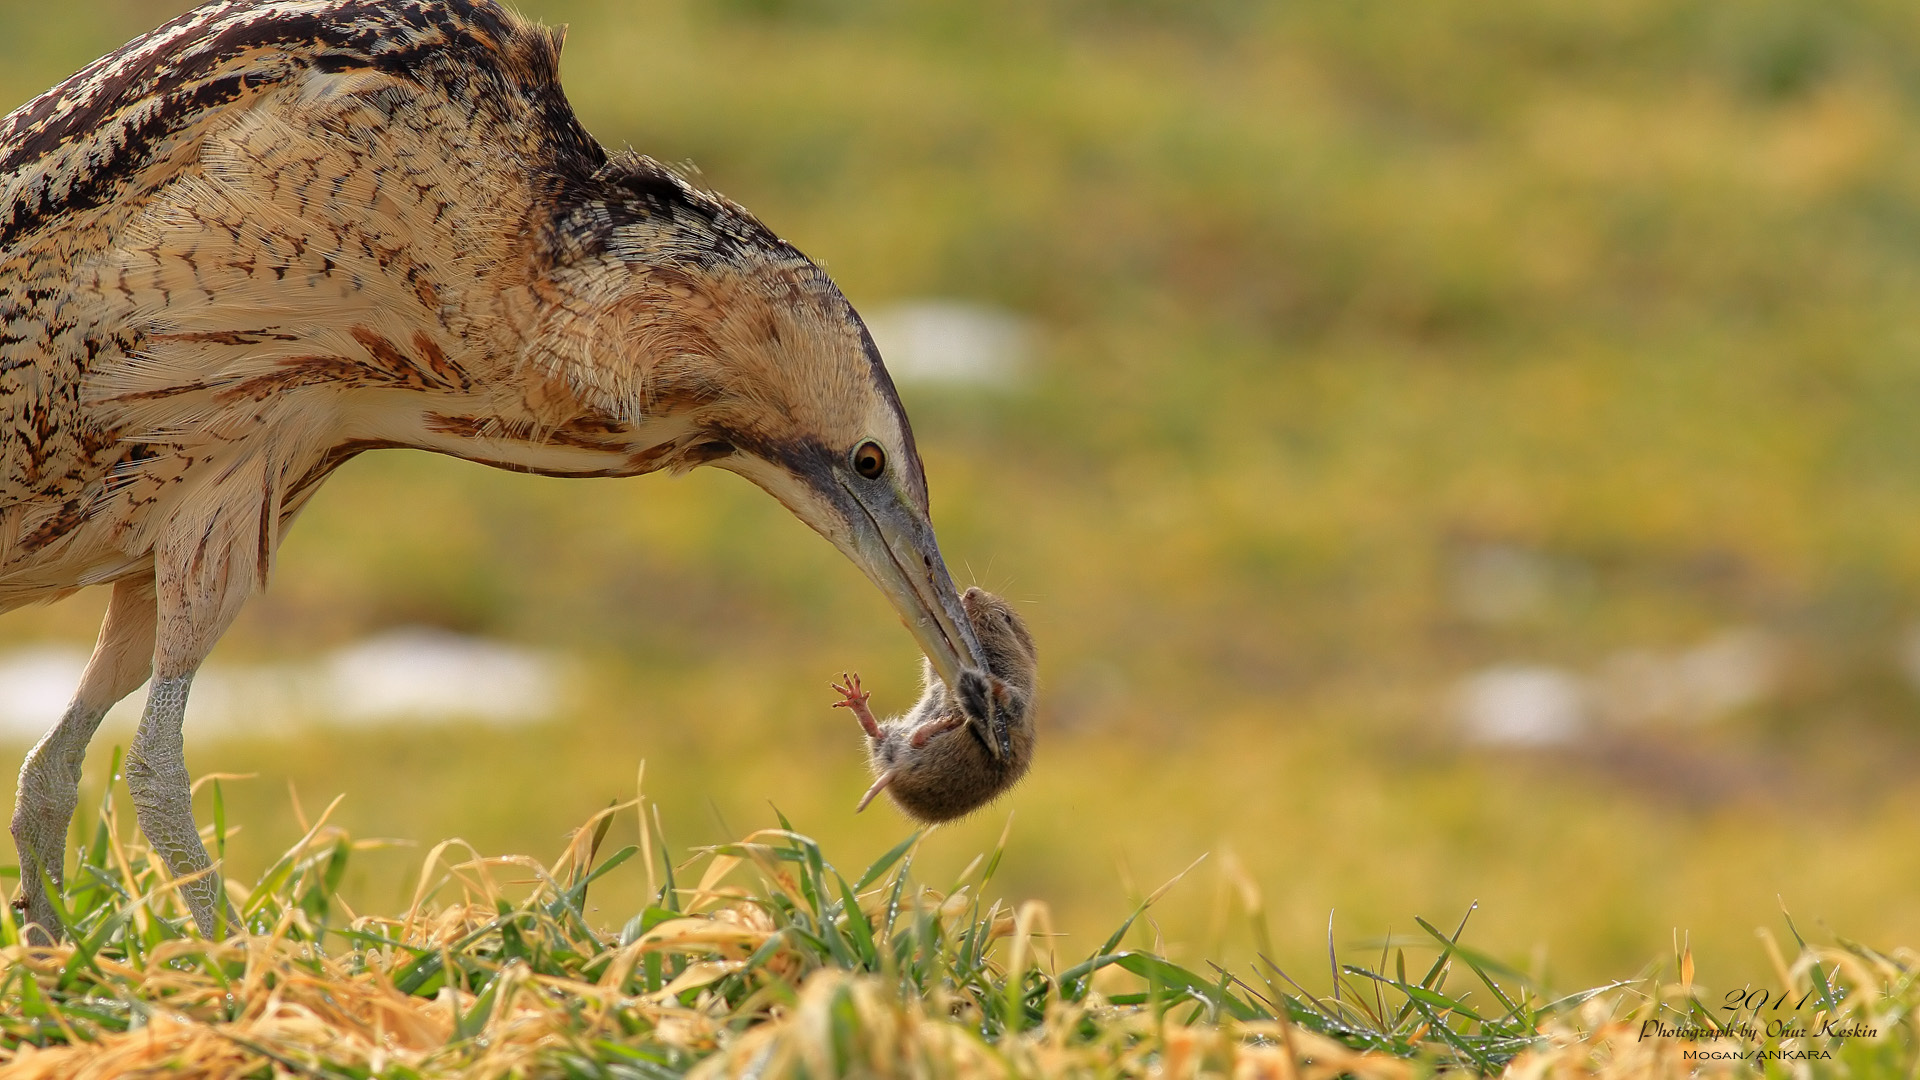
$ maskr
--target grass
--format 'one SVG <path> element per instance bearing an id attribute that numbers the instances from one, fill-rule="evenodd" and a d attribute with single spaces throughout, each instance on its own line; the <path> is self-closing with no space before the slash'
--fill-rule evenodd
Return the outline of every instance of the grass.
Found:
<path id="1" fill-rule="evenodd" d="M 210 1077 L 389 1078 L 547 1076 L 575 1078 L 934 1076 L 1409 1077 L 1444 1073 L 1626 1077 L 1694 1069 L 1689 1053 L 1746 1053 L 1723 1071 L 1735 1075 L 1782 1072 L 1756 1050 L 1805 1066 L 1800 1076 L 1891 1075 L 1917 1062 L 1920 956 L 1845 943 L 1818 949 L 1797 938 L 1790 962 L 1766 938 L 1783 990 L 1719 1011 L 1693 984 L 1690 950 L 1630 980 L 1562 996 L 1464 942 L 1465 918 L 1450 932 L 1420 920 L 1421 938 L 1383 942 L 1377 961 L 1358 963 L 1329 951 L 1325 989 L 1313 992 L 1259 952 L 1238 972 L 1214 963 L 1199 971 L 1127 942 L 1171 880 L 1087 956 L 1060 956 L 1045 904 L 992 898 L 1005 839 L 941 890 L 914 876 L 920 834 L 909 835 L 851 879 L 788 820 L 673 864 L 658 811 L 641 798 L 607 808 L 582 825 L 551 865 L 523 856 L 484 857 L 454 840 L 434 846 L 423 861 L 411 906 L 397 916 L 355 913 L 336 892 L 351 860 L 368 845 L 322 817 L 250 888 L 228 883 L 240 931 L 220 942 L 199 938 L 177 900 L 177 883 L 125 827 L 111 798 L 103 800 L 60 908 L 71 944 L 29 948 L 10 915 L 0 915 L 0 1077 L 66 1077 L 151 1072 Z M 644 876 L 652 900 L 617 927 L 596 925 L 586 900 L 592 888 L 614 874 Z M 610 828 L 619 816 L 637 817 L 642 844 L 607 850 Z M 223 850 L 229 825 L 216 777 L 208 841 Z M 1780 1036 L 1762 1025 L 1799 1016 L 1811 1032 Z M 1242 913 L 1261 924 L 1259 893 L 1246 883 Z M 1823 1035 L 1822 1025 L 1872 1029 L 1874 1035 Z M 1693 1033 L 1648 1037 L 1649 1024 Z"/>

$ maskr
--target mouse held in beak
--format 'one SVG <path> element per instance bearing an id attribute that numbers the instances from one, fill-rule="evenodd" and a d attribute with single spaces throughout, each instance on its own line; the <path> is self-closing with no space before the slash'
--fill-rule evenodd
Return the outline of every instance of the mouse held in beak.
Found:
<path id="1" fill-rule="evenodd" d="M 986 671 L 964 670 L 951 690 L 929 661 L 925 666 L 923 696 L 905 715 L 883 722 L 874 719 L 857 675 L 832 687 L 844 696 L 834 705 L 852 710 L 867 736 L 870 762 L 877 778 L 856 809 L 864 809 L 883 789 L 910 818 L 929 824 L 953 820 L 984 806 L 1013 786 L 1028 771 L 1034 749 L 1038 651 L 1024 622 L 1003 597 L 972 587 L 960 597 L 968 624 L 986 657 Z M 988 712 L 995 718 L 993 736 L 1006 738 L 997 749 L 971 717 Z"/>

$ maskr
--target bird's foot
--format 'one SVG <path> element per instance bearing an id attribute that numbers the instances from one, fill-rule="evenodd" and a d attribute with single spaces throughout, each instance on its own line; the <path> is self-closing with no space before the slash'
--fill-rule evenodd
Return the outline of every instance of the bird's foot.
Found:
<path id="1" fill-rule="evenodd" d="M 871 695 L 863 690 L 858 674 L 842 674 L 846 684 L 830 684 L 831 688 L 842 695 L 842 700 L 834 703 L 833 707 L 850 709 L 860 724 L 862 728 L 871 739 L 880 740 L 883 736 L 883 732 L 873 715 L 867 703 Z"/>

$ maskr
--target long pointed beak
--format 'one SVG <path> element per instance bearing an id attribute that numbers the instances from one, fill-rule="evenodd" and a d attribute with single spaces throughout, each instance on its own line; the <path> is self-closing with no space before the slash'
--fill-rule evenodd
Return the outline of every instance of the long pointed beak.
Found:
<path id="1" fill-rule="evenodd" d="M 869 506 L 852 487 L 841 486 L 864 516 L 870 529 L 855 529 L 854 559 L 894 607 L 943 682 L 957 693 L 964 670 L 987 672 L 987 663 L 937 546 L 931 522 L 899 501 L 883 507 Z"/>
<path id="2" fill-rule="evenodd" d="M 996 716 L 991 694 L 980 692 L 989 685 L 990 669 L 942 557 L 927 513 L 890 484 L 858 489 L 838 474 L 827 455 L 790 455 L 775 466 L 768 455 L 741 455 L 724 459 L 724 466 L 761 486 L 838 547 L 886 596 L 935 670 L 965 710 L 970 725 L 997 759 L 1012 754 L 1011 734 L 1005 718 Z"/>

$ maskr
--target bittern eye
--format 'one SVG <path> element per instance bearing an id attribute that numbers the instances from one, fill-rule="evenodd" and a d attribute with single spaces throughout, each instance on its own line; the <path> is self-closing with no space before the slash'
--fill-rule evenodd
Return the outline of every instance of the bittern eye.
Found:
<path id="1" fill-rule="evenodd" d="M 875 442 L 868 440 L 855 449 L 852 458 L 853 469 L 861 476 L 868 479 L 875 479 L 883 474 L 886 464 L 886 456 L 884 450 Z"/>

